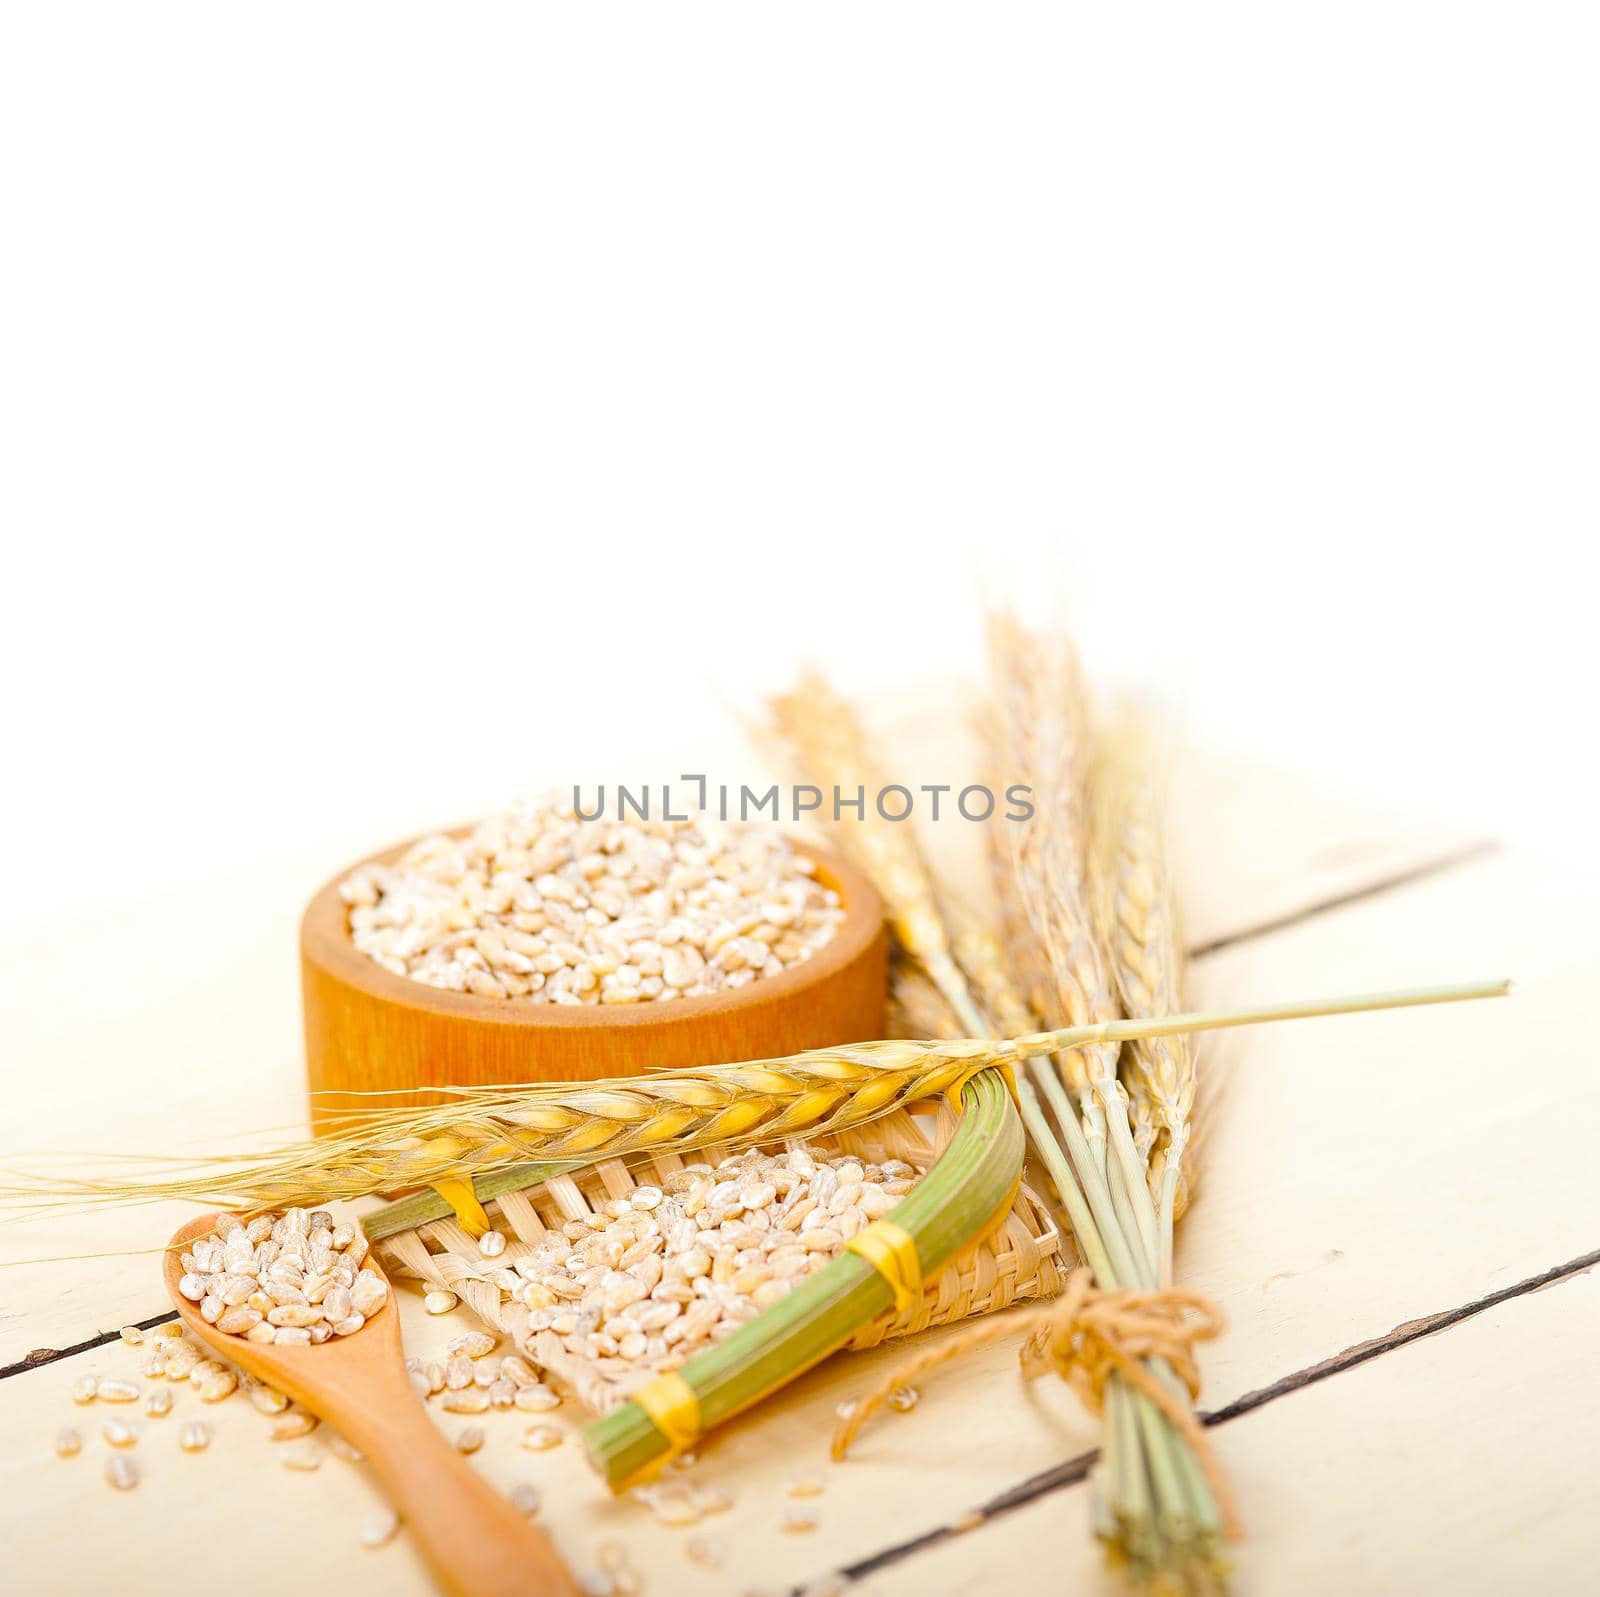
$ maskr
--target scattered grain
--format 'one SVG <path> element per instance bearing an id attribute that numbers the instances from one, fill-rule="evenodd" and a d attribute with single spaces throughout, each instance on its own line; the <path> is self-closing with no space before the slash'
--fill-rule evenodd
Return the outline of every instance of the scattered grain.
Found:
<path id="1" fill-rule="evenodd" d="M 562 1400 L 559 1395 L 541 1384 L 521 1387 L 516 1390 L 513 1397 L 513 1406 L 520 1411 L 529 1412 L 542 1412 L 552 1410 L 560 1406 Z"/>
<path id="2" fill-rule="evenodd" d="M 274 1442 L 295 1440 L 310 1434 L 319 1424 L 317 1417 L 305 1409 L 296 1406 L 288 1409 L 279 1416 L 269 1430 L 269 1437 Z"/>
<path id="3" fill-rule="evenodd" d="M 105 1469 L 105 1478 L 111 1486 L 118 1490 L 125 1491 L 134 1489 L 140 1481 L 140 1471 L 136 1460 L 124 1452 L 116 1452 L 107 1458 Z"/>
<path id="4" fill-rule="evenodd" d="M 365 1454 L 346 1438 L 337 1432 L 326 1428 L 323 1433 L 325 1444 L 328 1450 L 345 1461 L 354 1464 L 359 1464 L 365 1461 Z"/>
<path id="5" fill-rule="evenodd" d="M 727 1551 L 726 1544 L 715 1537 L 696 1536 L 689 1539 L 685 1544 L 685 1554 L 689 1561 L 703 1568 L 718 1569 L 725 1563 Z"/>
<path id="6" fill-rule="evenodd" d="M 400 1522 L 398 1514 L 391 1509 L 387 1508 L 373 1512 L 362 1521 L 358 1536 L 363 1547 L 376 1550 L 393 1540 L 398 1531 Z"/>

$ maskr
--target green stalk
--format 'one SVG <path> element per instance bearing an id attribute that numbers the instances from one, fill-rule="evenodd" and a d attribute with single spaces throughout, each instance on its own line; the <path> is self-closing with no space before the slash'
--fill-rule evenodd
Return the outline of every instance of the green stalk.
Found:
<path id="1" fill-rule="evenodd" d="M 1026 1073 L 1016 1072 L 1015 1082 L 1022 1119 L 1033 1148 L 1055 1185 L 1075 1240 L 1096 1279 L 1105 1280 L 1112 1277 L 1110 1261 L 1094 1219 L 1060 1143 L 1053 1131 L 1035 1090 Z"/>
<path id="2" fill-rule="evenodd" d="M 1013 1040 L 1020 1056 L 1052 1053 L 1097 1042 L 1126 1041 L 1240 1027 L 1288 1020 L 1380 1011 L 1507 996 L 1512 986 L 1509 978 L 1439 986 L 1260 1005 L 1221 1011 L 1192 1011 L 1164 1017 L 1126 1019 L 1036 1033 Z"/>
<path id="3" fill-rule="evenodd" d="M 1098 1278 L 1102 1287 L 1137 1286 L 1143 1280 L 1135 1257 L 1128 1245 L 1095 1154 L 1059 1076 L 1042 1060 L 1034 1065 L 1034 1075 L 1054 1112 L 1062 1141 L 1078 1175 L 1079 1184 L 1087 1200 L 1109 1258 L 1109 1273 Z"/>
<path id="4" fill-rule="evenodd" d="M 1159 1213 L 1160 1281 L 1163 1287 L 1171 1287 L 1173 1280 L 1175 1205 L 1182 1155 L 1187 1145 L 1188 1131 L 1186 1126 L 1180 1136 L 1169 1143 L 1163 1174 Z"/>
<path id="5" fill-rule="evenodd" d="M 370 1243 L 428 1223 L 449 1218 L 454 1212 L 450 1204 L 431 1186 L 385 1205 L 364 1217 L 360 1223 Z M 480 1204 L 489 1202 L 506 1192 L 537 1185 L 549 1179 L 585 1167 L 593 1160 L 561 1162 L 529 1163 L 508 1166 L 469 1177 Z"/>
<path id="6" fill-rule="evenodd" d="M 1155 1284 L 1155 1269 L 1152 1255 L 1143 1248 L 1133 1205 L 1124 1173 L 1119 1162 L 1113 1161 L 1108 1172 L 1108 1182 L 1113 1208 L 1130 1252 L 1134 1254 L 1137 1277 L 1122 1284 L 1134 1287 L 1153 1288 Z"/>
<path id="7" fill-rule="evenodd" d="M 1113 1078 L 1110 1082 L 1097 1084 L 1105 1110 L 1111 1148 L 1115 1154 L 1134 1228 L 1149 1267 L 1146 1273 L 1149 1284 L 1154 1286 L 1157 1278 L 1159 1250 L 1157 1218 L 1148 1188 L 1145 1161 L 1140 1159 L 1134 1144 L 1125 1101 Z"/>
<path id="8" fill-rule="evenodd" d="M 1132 1400 L 1134 1393 L 1121 1379 L 1112 1378 L 1105 1388 L 1104 1436 L 1106 1445 L 1113 1448 L 1117 1466 L 1114 1473 L 1113 1532 L 1105 1540 L 1122 1542 L 1134 1561 L 1152 1565 L 1159 1563 L 1159 1549 L 1151 1544 L 1154 1522 L 1151 1482 L 1138 1432 Z"/>
<path id="9" fill-rule="evenodd" d="M 701 1431 L 709 1430 L 816 1364 L 894 1304 L 890 1284 L 862 1258 L 848 1251 L 718 1345 L 686 1363 L 679 1373 L 697 1396 Z M 1000 1074 L 986 1070 L 968 1080 L 962 1091 L 962 1116 L 948 1148 L 888 1217 L 913 1237 L 924 1278 L 929 1280 L 1005 1208 L 1020 1177 L 1024 1150 L 1023 1129 Z M 615 1490 L 653 1467 L 670 1451 L 670 1442 L 638 1405 L 630 1400 L 591 1424 L 583 1433 L 592 1459 Z"/>

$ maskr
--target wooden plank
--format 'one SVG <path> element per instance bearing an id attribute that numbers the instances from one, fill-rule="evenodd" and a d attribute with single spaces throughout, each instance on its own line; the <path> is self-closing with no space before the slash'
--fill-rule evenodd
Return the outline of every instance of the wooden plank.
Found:
<path id="1" fill-rule="evenodd" d="M 1480 1297 L 1600 1246 L 1587 1169 L 1582 1158 L 1550 1149 L 1556 1127 L 1564 1149 L 1583 1149 L 1600 1136 L 1600 1101 L 1591 1089 L 1592 1049 L 1586 1024 L 1600 953 L 1592 912 L 1595 884 L 1585 876 L 1528 857 L 1504 854 L 1203 960 L 1195 972 L 1197 996 L 1207 1004 L 1424 983 L 1435 978 L 1512 975 L 1518 984 L 1510 999 L 1427 1011 L 1353 1017 L 1237 1032 L 1213 1039 L 1204 1057 L 1222 1095 L 1203 1125 L 1198 1204 L 1180 1230 L 1179 1269 L 1187 1283 L 1218 1298 L 1230 1316 L 1230 1332 L 1204 1360 L 1211 1406 L 1414 1318 Z"/>
<path id="2" fill-rule="evenodd" d="M 1600 1553 L 1592 1523 L 1593 1436 L 1600 1423 L 1600 1386 L 1563 1375 L 1586 1367 L 1600 1332 L 1600 1279 L 1590 1272 L 1527 1295 L 1218 1427 L 1212 1435 L 1246 1504 L 1249 1536 L 1237 1551 L 1236 1593 L 1448 1592 L 1464 1597 L 1533 1590 L 1553 1596 L 1593 1592 L 1600 1584 Z M 1081 1486 L 1061 1491 L 883 1568 L 850 1589 L 866 1597 L 901 1597 L 909 1591 L 971 1597 L 998 1591 L 1111 1590 L 1111 1582 L 1088 1562 L 1087 1490 Z"/>

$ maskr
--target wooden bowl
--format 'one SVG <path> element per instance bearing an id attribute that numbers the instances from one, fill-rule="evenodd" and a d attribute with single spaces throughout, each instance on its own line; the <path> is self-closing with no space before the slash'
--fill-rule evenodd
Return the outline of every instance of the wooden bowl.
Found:
<path id="1" fill-rule="evenodd" d="M 584 1080 L 776 1056 L 821 1046 L 882 1036 L 886 999 L 886 946 L 881 902 L 865 875 L 836 855 L 796 844 L 816 864 L 818 880 L 839 893 L 846 915 L 832 939 L 804 963 L 730 992 L 623 1006 L 557 1004 L 486 998 L 441 990 L 390 972 L 354 948 L 339 885 L 357 866 L 340 872 L 312 899 L 301 924 L 302 993 L 308 1081 L 315 1125 L 360 1102 L 343 1093 L 548 1080 Z M 412 845 L 409 841 L 374 857 L 376 863 L 393 863 Z M 421 1093 L 392 1103 L 435 1101 Z"/>

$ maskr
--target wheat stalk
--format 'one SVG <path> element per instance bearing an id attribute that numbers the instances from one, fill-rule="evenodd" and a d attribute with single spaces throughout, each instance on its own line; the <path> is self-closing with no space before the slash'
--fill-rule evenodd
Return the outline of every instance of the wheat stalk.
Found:
<path id="1" fill-rule="evenodd" d="M 973 1074 L 1078 1048 L 1287 1020 L 1505 996 L 1509 982 L 1490 981 L 1174 1015 L 1028 1033 L 1011 1039 L 901 1040 L 865 1042 L 769 1060 L 583 1084 L 561 1083 L 433 1090 L 452 1099 L 442 1105 L 374 1110 L 355 1118 L 361 1128 L 260 1154 L 166 1160 L 157 1156 L 122 1161 L 153 1171 L 165 1166 L 177 1173 L 136 1181 L 13 1174 L 0 1185 L 0 1206 L 36 1211 L 55 1202 L 124 1202 L 165 1199 L 277 1206 L 352 1198 L 532 1162 L 588 1163 L 633 1152 L 686 1151 L 712 1142 L 743 1146 L 775 1138 L 827 1135 L 960 1088 Z"/>
<path id="2" fill-rule="evenodd" d="M 1091 878 L 1098 925 L 1124 1012 L 1132 1018 L 1176 1011 L 1182 1002 L 1182 946 L 1163 837 L 1162 808 L 1149 729 L 1127 714 L 1096 746 Z M 1174 1221 L 1188 1201 L 1183 1161 L 1190 1140 L 1197 1082 L 1195 1048 L 1187 1036 L 1140 1039 L 1124 1048 L 1121 1070 L 1128 1093 L 1136 1146 L 1150 1161 L 1150 1184 L 1157 1201 L 1161 1280 L 1170 1285 Z"/>
<path id="3" fill-rule="evenodd" d="M 1046 1024 L 1109 1022 L 1120 1012 L 1115 986 L 1097 934 L 1088 879 L 1090 816 L 1089 716 L 1077 655 L 1065 634 L 1029 635 L 1008 615 L 991 620 L 990 649 L 995 701 L 989 754 L 998 779 L 1031 785 L 1037 812 L 1021 840 L 998 827 L 994 863 L 1002 901 L 1016 906 L 1009 934 L 1024 968 L 1031 971 L 1030 999 Z M 1159 1271 L 1159 1224 L 1147 1183 L 1147 1159 L 1132 1134 L 1114 1048 L 1101 1045 L 1063 1056 L 1060 1066 L 1084 1116 L 1081 1130 L 1059 1080 L 1034 1065 L 1035 1076 L 1052 1107 L 1081 1190 L 1073 1227 L 1102 1288 L 1154 1286 Z M 1101 1534 L 1134 1566 L 1165 1581 L 1185 1567 L 1211 1571 L 1220 1515 L 1193 1453 L 1147 1395 L 1115 1379 L 1107 1385 L 1103 1466 L 1094 1479 Z M 1170 1368 L 1151 1360 L 1149 1378 L 1171 1388 L 1176 1384 Z"/>
<path id="4" fill-rule="evenodd" d="M 884 903 L 886 916 L 897 943 L 926 973 L 962 1018 L 963 1028 L 972 1031 L 970 996 L 952 953 L 934 881 L 909 821 L 885 821 L 870 798 L 886 785 L 868 750 L 868 736 L 854 708 L 815 670 L 803 673 L 792 692 L 772 698 L 769 706 L 773 733 L 805 780 L 824 788 L 869 795 L 860 816 L 833 824 L 829 833 L 843 853 L 866 872 Z"/>
<path id="5" fill-rule="evenodd" d="M 1048 1027 L 1090 1025 L 1114 1019 L 1121 1011 L 1098 941 L 1087 895 L 1089 720 L 1077 652 L 1063 634 L 1030 635 L 1009 615 L 991 617 L 990 648 L 996 711 L 990 719 L 990 764 L 1006 784 L 1021 781 L 1032 787 L 1035 812 L 1030 821 L 994 827 L 994 861 L 1001 902 L 1020 906 L 1022 925 L 1008 929 L 1022 967 L 1035 971 L 1029 1000 Z M 1135 1146 L 1117 1071 L 1117 1049 L 1101 1045 L 1069 1053 L 1059 1064 L 1079 1104 L 1094 1161 L 1103 1175 L 1107 1171 L 1106 1143 L 1120 1169 L 1120 1180 L 1106 1180 L 1110 1203 L 1124 1209 L 1145 1261 L 1137 1279 L 1155 1285 L 1159 1227 L 1146 1182 L 1147 1162 Z"/>
<path id="6" fill-rule="evenodd" d="M 920 1040 L 957 1038 L 963 1035 L 963 1029 L 943 993 L 920 966 L 897 953 L 891 962 L 887 1036 Z"/>
<path id="7" fill-rule="evenodd" d="M 173 1161 L 195 1171 L 137 1185 L 87 1178 L 54 1180 L 50 1187 L 63 1197 L 122 1199 L 131 1196 L 228 1200 L 258 1205 L 346 1199 L 529 1162 L 593 1161 L 637 1152 L 687 1149 L 717 1142 L 735 1146 L 794 1136 L 821 1136 L 875 1119 L 892 1109 L 947 1093 L 1004 1051 L 985 1041 L 922 1042 L 892 1039 L 840 1046 L 776 1059 L 589 1084 L 558 1083 L 456 1091 L 452 1104 L 367 1112 L 354 1130 L 289 1146 L 257 1163 L 242 1155 L 204 1161 Z"/>

